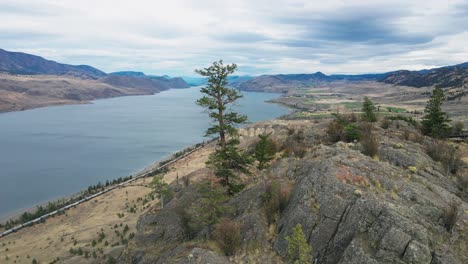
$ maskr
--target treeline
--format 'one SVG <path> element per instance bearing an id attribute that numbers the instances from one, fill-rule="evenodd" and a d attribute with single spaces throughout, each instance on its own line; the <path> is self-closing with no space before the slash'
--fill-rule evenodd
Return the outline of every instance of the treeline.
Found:
<path id="1" fill-rule="evenodd" d="M 0 228 L 4 227 L 5 229 L 9 229 L 15 226 L 26 223 L 30 221 L 41 217 L 45 215 L 60 209 L 68 205 L 70 205 L 98 192 L 103 191 L 106 187 L 118 184 L 132 179 L 132 176 L 128 176 L 126 177 L 120 177 L 116 179 L 110 181 L 108 180 L 103 184 L 99 182 L 98 184 L 89 186 L 87 189 L 72 197 L 68 199 L 62 199 L 55 201 L 50 202 L 44 206 L 40 205 L 32 212 L 24 212 L 19 218 L 15 219 L 11 219 L 7 221 L 4 225 L 0 224 Z M 64 213 L 63 211 L 58 213 Z"/>

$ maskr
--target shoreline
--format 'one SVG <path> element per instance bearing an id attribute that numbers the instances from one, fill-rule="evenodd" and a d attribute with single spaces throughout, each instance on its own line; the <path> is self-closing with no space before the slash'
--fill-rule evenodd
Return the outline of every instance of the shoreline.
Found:
<path id="1" fill-rule="evenodd" d="M 158 170 L 163 167 L 167 166 L 180 159 L 185 157 L 202 148 L 208 145 L 215 140 L 210 139 L 209 140 L 193 144 L 183 149 L 177 151 L 167 156 L 155 161 L 131 174 L 131 180 L 134 180 L 140 178 L 148 177 L 150 175 L 146 175 Z M 12 213 L 7 213 L 4 215 L 0 215 L 0 224 L 2 225 L 6 224 L 9 220 L 18 220 L 25 212 L 31 213 L 35 212 L 38 207 L 41 206 L 45 207 L 50 203 L 61 201 L 69 201 L 80 196 L 87 189 L 83 189 L 75 193 L 46 201 L 47 202 L 40 203 L 28 208 L 19 209 Z M 108 188 L 114 187 L 120 185 L 118 183 L 107 186 L 103 185 Z M 123 176 L 108 180 L 111 181 L 121 178 L 125 178 Z M 175 156 L 179 153 L 183 153 L 179 156 Z M 7 230 L 4 228 L 0 228 L 0 230 Z"/>

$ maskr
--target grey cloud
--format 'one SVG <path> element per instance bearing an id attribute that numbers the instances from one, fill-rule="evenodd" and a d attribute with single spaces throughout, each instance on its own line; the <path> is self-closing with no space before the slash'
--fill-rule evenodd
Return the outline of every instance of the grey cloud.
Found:
<path id="1" fill-rule="evenodd" d="M 254 33 L 248 32 L 238 32 L 234 33 L 229 33 L 217 35 L 216 34 L 215 39 L 228 42 L 241 43 L 248 43 L 259 42 L 269 40 L 269 38 L 261 34 Z"/>

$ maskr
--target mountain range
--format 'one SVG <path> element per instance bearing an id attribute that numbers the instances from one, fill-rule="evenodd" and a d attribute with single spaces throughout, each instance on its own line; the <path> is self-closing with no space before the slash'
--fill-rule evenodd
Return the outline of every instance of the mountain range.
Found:
<path id="1" fill-rule="evenodd" d="M 403 86 L 420 87 L 428 87 L 435 86 L 443 88 L 460 87 L 466 85 L 468 78 L 468 62 L 461 64 L 417 71 L 400 70 L 391 72 L 372 74 L 348 75 L 343 74 L 339 75 L 326 75 L 321 72 L 309 74 L 287 74 L 265 75 L 254 77 L 241 82 L 231 83 L 231 85 L 241 90 L 248 91 L 252 91 L 275 92 L 284 93 L 288 91 L 292 88 L 308 87 L 322 84 L 334 81 L 374 81 Z"/>
<path id="2" fill-rule="evenodd" d="M 132 71 L 125 71 L 106 73 L 89 65 L 68 65 L 45 59 L 39 56 L 18 52 L 10 52 L 0 48 L 0 112 L 20 110 L 56 104 L 64 104 L 81 103 L 96 99 L 120 96 L 153 94 L 164 90 L 176 88 L 184 88 L 206 84 L 207 78 L 187 77 L 180 77 L 172 78 L 166 75 L 162 76 L 148 75 L 142 72 Z M 438 68 L 415 71 L 401 70 L 391 72 L 372 74 L 346 75 L 347 74 L 327 75 L 320 72 L 308 74 L 284 74 L 253 76 L 232 76 L 228 77 L 229 85 L 243 91 L 272 92 L 285 93 L 294 88 L 314 86 L 336 81 L 373 81 L 402 86 L 456 88 L 460 87 L 464 89 L 468 80 L 468 62 L 460 64 Z"/>
<path id="3" fill-rule="evenodd" d="M 175 88 L 186 88 L 191 87 L 181 78 L 171 78 L 167 76 L 157 76 L 147 75 L 141 72 L 125 71 L 121 72 L 107 73 L 87 65 L 68 65 L 45 59 L 39 56 L 18 52 L 9 52 L 0 48 L 0 112 L 21 110 L 50 105 L 81 103 L 96 99 L 130 95 L 143 95 L 156 93 L 165 90 Z"/>

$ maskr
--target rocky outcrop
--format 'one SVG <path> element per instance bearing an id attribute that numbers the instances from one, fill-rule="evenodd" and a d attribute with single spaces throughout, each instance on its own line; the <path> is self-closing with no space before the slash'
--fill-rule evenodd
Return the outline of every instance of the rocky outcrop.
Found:
<path id="1" fill-rule="evenodd" d="M 314 253 L 314 260 L 318 263 L 431 263 L 436 255 L 438 259 L 450 259 L 456 263 L 463 263 L 468 260 L 468 256 L 464 250 L 468 242 L 462 237 L 468 218 L 464 212 L 467 208 L 467 204 L 451 192 L 430 181 L 431 178 L 436 178 L 455 189 L 451 180 L 429 166 L 422 168 L 420 173 L 412 173 L 405 169 L 371 159 L 354 150 L 346 148 L 334 148 L 323 146 L 313 154 L 318 158 L 304 160 L 301 171 L 297 176 L 297 180 L 290 203 L 280 220 L 278 228 L 279 236 L 274 248 L 282 255 L 286 255 L 287 243 L 284 237 L 290 234 L 295 224 L 301 224 Z M 446 211 L 454 201 L 458 206 L 459 218 L 451 232 L 447 231 L 444 221 Z"/>
<path id="2" fill-rule="evenodd" d="M 184 237 L 182 221 L 177 211 L 177 204 L 197 203 L 199 197 L 194 187 L 180 188 L 174 198 L 164 210 L 154 212 L 141 217 L 138 223 L 136 239 L 127 249 L 120 263 L 287 263 L 288 242 L 285 238 L 290 235 L 297 224 L 301 225 L 313 255 L 309 263 L 354 263 L 358 264 L 391 263 L 468 263 L 466 231 L 468 220 L 468 203 L 452 178 L 446 176 L 443 169 L 426 155 L 421 144 L 393 137 L 391 132 L 376 128 L 380 141 L 379 154 L 380 160 L 370 158 L 360 153 L 358 144 L 340 142 L 330 145 L 321 145 L 316 133 L 303 126 L 307 130 L 303 134 L 302 144 L 309 146 L 309 151 L 302 158 L 289 156 L 276 160 L 266 174 L 280 181 L 294 182 L 290 194 L 289 202 L 273 224 L 269 224 L 265 211 L 265 195 L 266 187 L 262 180 L 256 181 L 224 204 L 233 210 L 228 213 L 228 217 L 241 224 L 242 250 L 238 255 L 229 258 L 224 256 L 213 247 L 207 247 L 205 243 L 209 227 L 196 236 L 195 241 Z M 256 137 L 260 133 L 270 132 L 275 141 L 283 138 L 286 143 L 298 133 L 278 124 L 267 124 L 243 129 L 241 133 L 244 142 Z"/>

